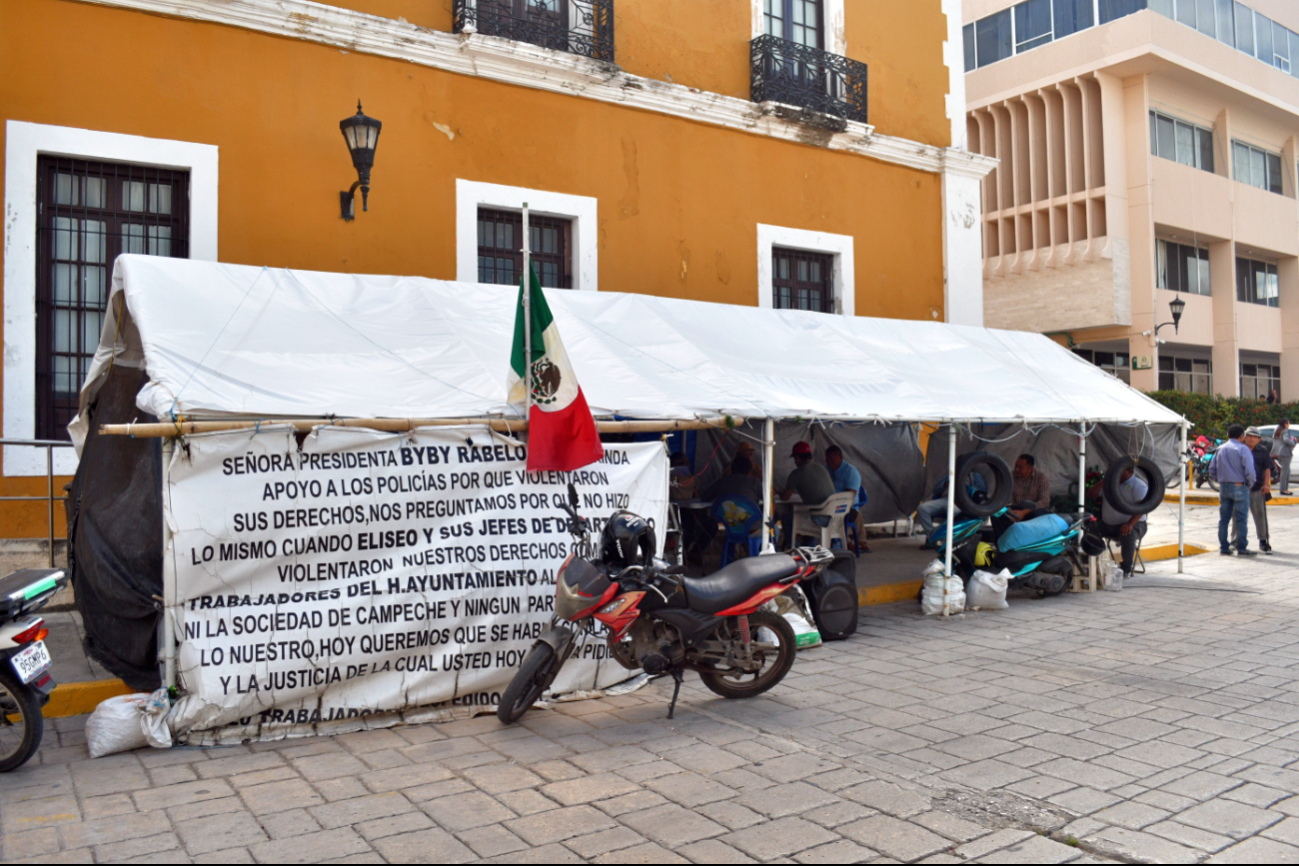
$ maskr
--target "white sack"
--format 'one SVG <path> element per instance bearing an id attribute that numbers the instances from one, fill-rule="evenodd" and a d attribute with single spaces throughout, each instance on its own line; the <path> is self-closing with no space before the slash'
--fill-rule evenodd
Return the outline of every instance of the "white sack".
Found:
<path id="1" fill-rule="evenodd" d="M 1006 595 L 1011 575 L 1009 570 L 1003 569 L 1001 573 L 995 574 L 980 570 L 974 572 L 968 587 L 966 603 L 969 608 L 977 610 L 997 610 L 1009 608 Z"/>
<path id="2" fill-rule="evenodd" d="M 949 615 L 963 612 L 966 602 L 963 580 L 958 576 L 945 579 L 941 572 L 926 574 L 921 599 L 923 614 L 927 616 L 943 614 L 945 601 Z M 946 600 L 944 596 L 944 584 L 946 584 Z"/>
<path id="3" fill-rule="evenodd" d="M 167 721 L 172 705 L 167 687 L 163 687 L 152 692 L 143 706 L 140 721 L 141 728 L 148 745 L 157 748 L 170 748 L 173 744 L 172 734 Z"/>
<path id="4" fill-rule="evenodd" d="M 142 723 L 144 709 L 150 698 L 149 694 L 137 693 L 112 697 L 100 703 L 86 722 L 85 734 L 90 757 L 97 758 L 111 754 L 143 748 L 148 744 Z"/>

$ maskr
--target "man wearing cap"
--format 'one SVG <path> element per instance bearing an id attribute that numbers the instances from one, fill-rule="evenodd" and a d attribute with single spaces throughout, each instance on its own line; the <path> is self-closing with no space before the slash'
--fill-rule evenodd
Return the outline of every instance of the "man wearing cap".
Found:
<path id="1" fill-rule="evenodd" d="M 784 489 L 780 493 L 781 499 L 787 500 L 797 492 L 804 505 L 818 506 L 835 493 L 834 482 L 825 466 L 812 460 L 812 448 L 809 442 L 800 441 L 794 445 L 791 455 L 797 467 L 789 473 Z M 786 529 L 785 537 L 792 542 L 791 533 L 793 522 L 793 508 L 784 506 L 781 510 L 781 520 Z"/>
<path id="2" fill-rule="evenodd" d="M 1270 537 L 1267 514 L 1267 501 L 1270 497 L 1271 485 L 1273 477 L 1273 453 L 1270 447 L 1263 444 L 1261 431 L 1256 427 L 1249 427 L 1244 433 L 1244 445 L 1252 451 L 1256 479 L 1250 489 L 1249 500 L 1249 509 L 1253 516 L 1259 541 L 1259 547 L 1266 555 L 1271 555 Z M 1244 541 L 1240 535 L 1241 528 L 1237 523 L 1236 530 L 1236 540 L 1239 546 L 1243 546 Z"/>
<path id="3" fill-rule="evenodd" d="M 1229 440 L 1218 449 L 1210 466 L 1210 476 L 1220 484 L 1220 516 L 1218 532 L 1221 556 L 1233 553 L 1228 533 L 1234 518 L 1238 530 L 1235 538 L 1237 554 L 1241 556 L 1255 556 L 1255 552 L 1247 550 L 1250 489 L 1257 479 L 1252 451 L 1241 441 L 1246 428 L 1237 424 L 1228 429 Z"/>

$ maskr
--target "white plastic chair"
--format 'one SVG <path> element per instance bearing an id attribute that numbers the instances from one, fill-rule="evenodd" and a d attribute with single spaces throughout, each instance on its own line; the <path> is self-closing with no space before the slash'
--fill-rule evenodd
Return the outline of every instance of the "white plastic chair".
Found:
<path id="1" fill-rule="evenodd" d="M 798 509 L 794 512 L 793 533 L 795 544 L 798 536 L 808 536 L 819 537 L 821 546 L 829 549 L 834 539 L 838 538 L 846 549 L 845 519 L 855 500 L 856 494 L 850 491 L 835 494 L 828 498 L 819 506 L 808 510 Z"/>

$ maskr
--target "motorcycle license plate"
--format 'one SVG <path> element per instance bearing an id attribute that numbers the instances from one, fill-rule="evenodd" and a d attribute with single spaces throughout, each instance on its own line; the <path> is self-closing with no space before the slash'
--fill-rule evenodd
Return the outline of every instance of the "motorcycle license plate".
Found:
<path id="1" fill-rule="evenodd" d="M 51 667 L 52 659 L 42 640 L 36 641 L 19 653 L 11 658 L 11 662 L 20 680 L 25 684 L 37 678 Z"/>

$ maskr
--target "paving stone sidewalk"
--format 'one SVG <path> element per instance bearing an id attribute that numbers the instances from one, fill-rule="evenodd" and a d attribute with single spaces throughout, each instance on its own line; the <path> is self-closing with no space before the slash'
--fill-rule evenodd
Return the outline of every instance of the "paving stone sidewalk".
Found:
<path id="1" fill-rule="evenodd" d="M 940 620 L 921 618 L 914 603 L 863 609 L 862 629 L 854 639 L 802 653 L 786 682 L 759 700 L 727 703 L 688 679 L 676 720 L 666 720 L 668 688 L 657 685 L 623 697 L 566 704 L 530 713 L 519 727 L 504 729 L 492 718 L 228 748 L 148 751 L 89 760 L 79 718 L 53 720 L 37 760 L 0 780 L 0 859 L 48 862 L 370 862 L 988 862 L 1299 862 L 1299 553 L 1251 559 L 1198 556 L 1179 577 L 1175 561 L 1153 565 L 1122 592 L 1040 599 L 1012 596 L 1010 610 Z M 1273 546 L 1299 550 L 1299 509 L 1273 510 Z M 1196 510 L 1197 526 L 1210 523 L 1205 509 Z"/>

